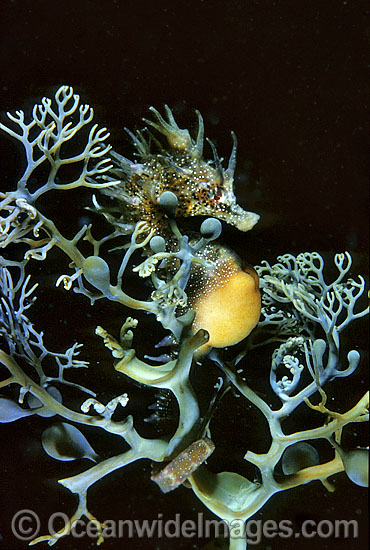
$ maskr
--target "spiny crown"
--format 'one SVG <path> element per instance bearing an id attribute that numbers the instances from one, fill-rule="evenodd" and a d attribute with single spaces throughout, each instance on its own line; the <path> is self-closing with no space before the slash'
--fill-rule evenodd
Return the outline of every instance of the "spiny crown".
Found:
<path id="1" fill-rule="evenodd" d="M 172 191 L 178 198 L 178 209 L 177 213 L 178 217 L 198 216 L 213 216 L 230 224 L 242 231 L 248 231 L 256 224 L 259 218 L 257 214 L 243 210 L 237 203 L 233 188 L 237 144 L 235 135 L 232 131 L 233 145 L 227 168 L 224 170 L 214 144 L 207 138 L 213 153 L 213 160 L 207 162 L 203 157 L 204 135 L 204 126 L 201 114 L 197 110 L 198 128 L 196 139 L 193 139 L 187 129 L 181 129 L 176 122 L 170 108 L 165 105 L 167 120 L 153 107 L 149 107 L 156 120 L 143 119 L 153 130 L 166 137 L 166 145 L 149 129 L 138 130 L 135 134 L 126 129 L 134 144 L 140 162 L 133 162 L 115 152 L 111 153 L 116 166 L 111 170 L 112 178 L 121 180 L 120 184 L 104 190 L 104 193 L 119 200 L 116 208 L 102 209 L 110 222 L 122 229 L 126 224 L 133 224 L 142 219 L 161 233 L 165 232 L 168 222 L 159 204 L 159 197 L 165 191 Z"/>

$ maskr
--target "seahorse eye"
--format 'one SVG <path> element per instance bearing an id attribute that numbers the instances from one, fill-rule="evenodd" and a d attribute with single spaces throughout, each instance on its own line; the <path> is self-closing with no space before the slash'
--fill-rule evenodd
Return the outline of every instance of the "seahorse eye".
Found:
<path id="1" fill-rule="evenodd" d="M 217 187 L 209 189 L 208 194 L 209 198 L 213 201 L 217 201 L 215 202 L 221 201 L 224 197 L 225 196 L 223 187 L 218 186 Z"/>

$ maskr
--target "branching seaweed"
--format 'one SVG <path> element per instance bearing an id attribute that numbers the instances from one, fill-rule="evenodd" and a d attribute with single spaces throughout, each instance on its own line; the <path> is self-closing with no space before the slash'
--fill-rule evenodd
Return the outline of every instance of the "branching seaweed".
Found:
<path id="1" fill-rule="evenodd" d="M 0 422 L 11 422 L 33 415 L 58 415 L 66 421 L 44 431 L 43 449 L 55 459 L 64 460 L 57 443 L 68 435 L 72 457 L 87 456 L 95 463 L 83 472 L 58 482 L 78 496 L 78 504 L 68 523 L 59 532 L 38 537 L 31 544 L 45 541 L 50 545 L 69 533 L 82 516 L 96 524 L 99 544 L 103 542 L 106 526 L 89 513 L 87 502 L 88 489 L 110 473 L 140 459 L 148 459 L 158 465 L 152 478 L 165 493 L 187 480 L 196 496 L 214 513 L 227 522 L 248 520 L 276 493 L 319 479 L 330 492 L 334 489 L 329 477 L 344 471 L 354 483 L 365 486 L 368 449 L 343 449 L 340 436 L 345 425 L 368 421 L 368 393 L 344 413 L 327 407 L 326 387 L 333 379 L 349 377 L 359 365 L 360 355 L 354 348 L 347 353 L 347 365 L 341 363 L 341 335 L 348 325 L 367 314 L 370 308 L 361 306 L 365 288 L 365 279 L 348 277 L 353 262 L 348 252 L 333 257 L 338 276 L 331 282 L 326 281 L 324 259 L 317 253 L 285 254 L 273 266 L 264 260 L 256 269 L 260 282 L 262 304 L 261 319 L 241 353 L 230 361 L 211 351 L 208 359 L 199 351 L 211 337 L 205 329 L 193 330 L 196 313 L 189 298 L 191 284 L 205 274 L 208 282 L 221 271 L 217 254 L 209 253 L 222 230 L 218 217 L 246 231 L 255 224 L 259 216 L 242 210 L 236 203 L 232 185 L 236 159 L 236 137 L 226 171 L 212 142 L 213 163 L 203 161 L 204 124 L 198 112 L 199 129 L 196 139 L 178 126 L 170 109 L 166 107 L 167 121 L 152 107 L 155 120 L 146 122 L 168 140 L 169 152 L 154 135 L 130 134 L 141 162 L 132 162 L 113 151 L 107 141 L 110 132 L 93 123 L 93 109 L 84 104 L 68 85 L 58 89 L 53 100 L 44 97 L 28 119 L 22 110 L 7 114 L 10 125 L 0 124 L 0 128 L 23 145 L 27 164 L 14 191 L 0 193 L 0 245 L 8 254 L 0 259 L 0 355 L 1 371 Z M 107 401 L 100 399 L 93 375 L 88 377 L 91 388 L 65 378 L 67 371 L 90 367 L 80 356 L 82 345 L 74 341 L 65 352 L 48 351 L 42 334 L 29 317 L 38 286 L 29 273 L 30 261 L 46 261 L 56 248 L 63 252 L 68 264 L 61 266 L 55 285 L 87 297 L 93 307 L 98 300 L 108 300 L 131 310 L 146 311 L 168 334 L 156 347 L 169 346 L 171 351 L 158 357 L 155 366 L 151 357 L 140 359 L 135 348 L 135 334 L 140 328 L 139 321 L 123 310 L 124 321 L 118 335 L 100 326 L 92 328 L 112 354 L 114 371 L 146 388 L 155 388 L 172 397 L 179 407 L 174 433 L 154 438 L 143 438 L 135 427 L 135 414 L 116 421 L 114 412 L 130 403 L 130 392 L 120 393 Z M 223 407 L 222 397 L 232 386 L 246 409 L 251 405 L 262 413 L 271 442 L 267 452 L 259 455 L 246 447 L 245 460 L 255 466 L 260 474 L 253 481 L 235 472 L 214 473 L 205 461 L 218 446 L 212 439 L 212 414 L 215 407 Z M 87 186 L 95 192 L 102 190 L 117 202 L 105 206 L 92 194 L 92 209 L 101 214 L 113 225 L 110 233 L 96 240 L 93 225 L 85 225 L 68 240 L 53 221 L 44 215 L 37 199 L 53 190 L 66 191 Z M 272 348 L 270 373 L 264 384 L 282 404 L 275 409 L 236 372 L 236 365 L 252 350 Z M 98 429 L 123 439 L 128 450 L 107 459 L 100 459 L 75 424 Z M 219 395 L 205 404 L 189 378 L 201 362 L 212 360 L 222 375 L 216 389 Z M 322 425 L 286 434 L 283 421 L 301 405 L 322 415 Z M 147 300 L 133 298 L 127 291 L 128 275 L 147 281 L 151 287 Z M 178 226 L 178 217 L 185 215 L 211 214 L 190 237 Z M 222 284 L 226 288 L 235 273 L 256 292 L 254 275 L 247 279 L 229 251 L 225 256 L 232 267 Z M 310 443 L 325 439 L 333 448 L 334 457 L 324 463 Z M 78 410 L 66 405 L 63 392 L 69 385 L 82 394 L 83 401 Z M 230 532 L 230 550 L 246 549 L 246 540 Z M 78 174 L 68 182 L 59 176 L 64 166 L 73 164 Z M 208 196 L 204 209 L 191 206 L 190 196 Z M 295 467 L 296 445 L 302 443 L 304 463 Z M 188 188 L 177 195 L 175 181 Z M 39 166 L 46 178 L 34 181 Z M 80 145 L 79 152 L 71 154 L 69 144 Z M 277 475 L 277 465 L 283 461 L 283 475 Z M 202 284 L 199 294 L 212 292 Z M 200 410 L 209 407 L 203 419 Z"/>

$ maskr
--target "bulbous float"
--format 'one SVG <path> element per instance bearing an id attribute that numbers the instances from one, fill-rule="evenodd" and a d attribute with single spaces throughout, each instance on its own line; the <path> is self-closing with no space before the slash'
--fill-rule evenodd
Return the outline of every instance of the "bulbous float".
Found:
<path id="1" fill-rule="evenodd" d="M 342 461 L 347 475 L 352 482 L 359 486 L 364 487 L 369 487 L 369 448 L 357 448 L 353 450 L 346 452 L 343 451 L 341 454 Z"/>
<path id="2" fill-rule="evenodd" d="M 303 469 L 320 464 L 319 453 L 312 445 L 306 442 L 298 442 L 287 448 L 282 457 L 282 470 L 285 475 L 291 475 Z"/>

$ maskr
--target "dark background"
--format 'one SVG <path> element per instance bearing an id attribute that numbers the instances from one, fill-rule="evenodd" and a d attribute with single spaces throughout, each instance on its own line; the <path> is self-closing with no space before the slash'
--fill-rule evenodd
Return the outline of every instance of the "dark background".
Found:
<path id="1" fill-rule="evenodd" d="M 95 109 L 96 121 L 110 129 L 113 149 L 129 157 L 132 151 L 122 127 L 139 128 L 150 104 L 160 109 L 165 102 L 174 109 L 180 127 L 196 127 L 194 109 L 199 109 L 205 118 L 206 134 L 216 143 L 221 156 L 227 157 L 231 148 L 230 129 L 235 131 L 239 142 L 236 187 L 237 200 L 246 209 L 261 213 L 261 220 L 253 231 L 241 237 L 233 230 L 225 227 L 224 240 L 235 247 L 246 260 L 254 264 L 282 253 L 316 250 L 331 257 L 334 252 L 350 250 L 354 258 L 354 273 L 367 273 L 368 260 L 368 182 L 367 177 L 368 113 L 366 2 L 357 1 L 262 1 L 134 2 L 117 0 L 64 2 L 2 0 L 0 7 L 1 82 L 0 87 L 0 111 L 29 108 L 44 95 L 50 97 L 61 83 L 70 85 Z M 32 439 L 19 440 L 26 424 L 32 430 L 32 422 L 5 426 L 0 443 L 5 464 L 1 482 L 2 549 L 26 548 L 9 537 L 8 519 L 23 503 L 46 514 L 55 509 L 66 511 L 73 505 L 70 496 L 51 497 L 42 477 L 65 477 L 62 463 L 49 462 L 41 471 L 32 451 Z M 149 465 L 143 482 L 141 463 L 104 481 L 97 495 L 103 515 L 154 517 L 161 511 L 170 519 L 178 510 L 186 520 L 204 508 L 183 488 L 167 496 L 160 495 L 147 480 Z M 366 547 L 364 491 L 352 485 L 342 476 L 338 476 L 337 493 L 328 495 L 318 483 L 272 498 L 258 518 L 292 518 L 299 524 L 302 518 L 359 519 L 363 526 L 356 547 Z M 1 136 L 1 176 L 7 188 L 19 174 L 20 154 L 12 142 Z M 125 548 L 180 548 L 180 542 L 164 541 L 127 541 Z M 258 548 L 297 548 L 297 540 L 264 541 Z M 317 548 L 347 548 L 352 542 L 313 539 Z M 72 548 L 76 541 L 63 539 L 54 548 Z M 105 548 L 119 548 L 120 541 L 105 541 Z M 198 548 L 202 545 L 183 542 L 181 548 Z M 301 548 L 312 547 L 312 541 L 298 541 Z M 89 548 L 87 539 L 79 547 Z M 346 380 L 346 389 L 355 382 Z"/>

